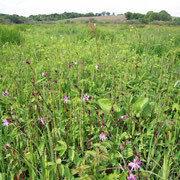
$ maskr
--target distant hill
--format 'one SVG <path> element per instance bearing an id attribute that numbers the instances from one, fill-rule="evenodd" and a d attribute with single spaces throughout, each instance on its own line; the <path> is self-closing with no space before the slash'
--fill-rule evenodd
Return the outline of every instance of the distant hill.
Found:
<path id="1" fill-rule="evenodd" d="M 119 15 L 117 16 L 100 16 L 86 17 L 82 17 L 72 18 L 69 20 L 86 20 L 93 19 L 98 21 L 99 20 L 126 20 L 126 19 L 125 15 Z"/>

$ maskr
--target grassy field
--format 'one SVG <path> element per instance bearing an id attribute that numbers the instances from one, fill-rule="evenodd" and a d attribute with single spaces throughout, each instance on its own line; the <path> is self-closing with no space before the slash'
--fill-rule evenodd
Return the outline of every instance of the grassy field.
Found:
<path id="1" fill-rule="evenodd" d="M 174 180 L 180 177 L 179 165 L 180 161 L 179 140 L 179 114 L 180 64 L 180 27 L 156 26 L 106 25 L 69 25 L 57 24 L 55 25 L 44 25 L 0 26 L 0 117 L 1 121 L 0 126 L 0 179 L 69 179 L 98 179 L 108 180 L 117 179 L 123 180 L 140 179 L 170 179 Z"/>

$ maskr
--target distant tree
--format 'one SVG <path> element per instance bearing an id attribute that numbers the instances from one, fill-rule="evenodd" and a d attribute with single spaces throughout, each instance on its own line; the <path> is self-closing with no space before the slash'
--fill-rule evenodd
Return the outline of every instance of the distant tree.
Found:
<path id="1" fill-rule="evenodd" d="M 104 10 L 101 14 L 102 14 L 103 17 L 104 15 L 105 17 L 106 13 Z"/>
<path id="2" fill-rule="evenodd" d="M 133 13 L 129 12 L 126 12 L 125 15 L 126 19 L 129 20 L 133 19 Z"/>
<path id="3" fill-rule="evenodd" d="M 87 13 L 83 16 L 87 17 L 91 17 L 95 16 L 93 12 L 88 12 L 90 13 Z"/>
<path id="4" fill-rule="evenodd" d="M 106 16 L 110 16 L 111 13 L 110 12 L 106 12 Z"/>
<path id="5" fill-rule="evenodd" d="M 12 23 L 19 24 L 23 23 L 24 22 L 22 17 L 21 17 L 17 15 L 12 15 L 8 17 Z"/>
<path id="6" fill-rule="evenodd" d="M 171 21 L 172 19 L 171 15 L 164 10 L 163 10 L 159 12 L 159 17 L 161 21 Z"/>
<path id="7" fill-rule="evenodd" d="M 138 13 L 132 13 L 132 19 L 139 19 L 144 18 L 145 15 Z"/>
<path id="8" fill-rule="evenodd" d="M 115 16 L 115 13 L 113 11 L 112 16 Z"/>

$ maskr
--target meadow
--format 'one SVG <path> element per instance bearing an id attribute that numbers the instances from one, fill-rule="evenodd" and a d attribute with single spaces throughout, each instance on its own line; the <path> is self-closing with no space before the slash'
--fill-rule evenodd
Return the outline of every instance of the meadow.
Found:
<path id="1" fill-rule="evenodd" d="M 63 24 L 54 24 L 50 25 L 0 25 L 0 32 L 0 167 L 0 179 L 55 179 L 65 179 L 69 180 L 78 179 L 100 179 L 107 180 L 118 179 L 122 180 L 145 179 L 170 179 L 174 180 L 180 177 L 179 165 L 180 161 L 179 140 L 179 120 L 180 58 L 180 28 L 171 26 L 135 25 Z"/>

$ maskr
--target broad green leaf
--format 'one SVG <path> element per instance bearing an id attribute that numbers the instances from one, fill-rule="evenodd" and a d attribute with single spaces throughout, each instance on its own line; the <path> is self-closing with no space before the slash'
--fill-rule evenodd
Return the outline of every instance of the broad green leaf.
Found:
<path id="1" fill-rule="evenodd" d="M 90 155 L 94 157 L 96 156 L 96 151 L 86 151 L 86 156 L 90 156 Z"/>
<path id="2" fill-rule="evenodd" d="M 65 166 L 65 171 L 64 171 L 65 173 L 65 177 L 69 180 L 71 179 L 71 174 L 69 169 L 68 166 Z"/>
<path id="3" fill-rule="evenodd" d="M 143 110 L 147 105 L 149 100 L 148 99 L 148 98 L 147 98 L 142 97 L 138 98 L 136 102 L 132 105 L 133 110 L 137 113 L 142 112 L 140 111 L 144 111 Z"/>
<path id="4" fill-rule="evenodd" d="M 41 142 L 38 148 L 40 156 L 42 156 L 44 148 L 44 142 Z"/>
<path id="5" fill-rule="evenodd" d="M 74 160 L 75 152 L 73 149 L 68 151 L 68 156 L 71 161 L 73 161 Z"/>
<path id="6" fill-rule="evenodd" d="M 59 167 L 60 174 L 63 178 L 64 174 L 64 165 L 61 164 L 57 167 Z"/>
<path id="7" fill-rule="evenodd" d="M 117 105 L 112 103 L 109 99 L 99 99 L 97 102 L 99 106 L 100 106 L 102 110 L 106 111 L 110 111 L 112 108 L 113 107 L 115 112 L 119 112 L 120 111 L 120 107 L 119 109 Z"/>
<path id="8" fill-rule="evenodd" d="M 67 144 L 63 141 L 59 141 L 57 142 L 61 145 L 59 146 L 57 145 L 54 149 L 54 151 L 59 151 L 59 155 L 62 156 L 65 152 L 67 149 Z"/>
<path id="9" fill-rule="evenodd" d="M 114 180 L 119 179 L 119 174 L 109 174 L 108 176 L 108 180 Z"/>

